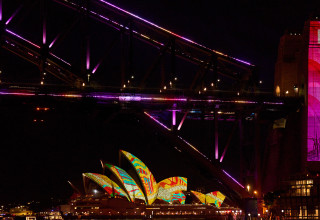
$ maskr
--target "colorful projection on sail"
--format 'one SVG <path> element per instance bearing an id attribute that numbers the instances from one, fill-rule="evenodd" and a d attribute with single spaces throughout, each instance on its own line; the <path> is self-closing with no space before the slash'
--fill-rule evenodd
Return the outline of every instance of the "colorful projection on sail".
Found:
<path id="1" fill-rule="evenodd" d="M 130 197 L 132 202 L 136 201 L 134 200 L 136 199 L 140 199 L 144 201 L 146 201 L 145 197 L 138 185 L 136 183 L 130 175 L 124 170 L 119 167 L 113 165 L 107 164 L 105 164 L 105 167 L 109 168 L 109 169 L 118 179 L 122 184 L 125 189 L 128 193 Z"/>
<path id="2" fill-rule="evenodd" d="M 169 203 L 172 203 L 176 201 L 180 201 L 178 202 L 184 205 L 186 196 L 181 192 L 183 191 L 187 191 L 187 178 L 183 177 L 170 177 L 158 183 L 158 194 L 157 198 L 165 201 Z"/>
<path id="3" fill-rule="evenodd" d="M 206 203 L 209 204 L 215 204 L 216 207 L 220 208 L 225 198 L 225 197 L 222 193 L 218 191 L 216 191 L 206 194 Z"/>
<path id="4" fill-rule="evenodd" d="M 310 161 L 320 161 L 320 21 L 310 21 L 309 39 L 308 58 L 308 108 L 307 143 L 307 147 L 308 151 L 307 160 Z"/>
<path id="5" fill-rule="evenodd" d="M 192 191 L 190 191 L 202 204 L 206 204 L 206 195 L 202 193 L 195 191 L 190 190 Z"/>
<path id="6" fill-rule="evenodd" d="M 205 194 L 199 192 L 193 191 L 190 192 L 203 204 L 215 204 L 215 206 L 219 208 L 223 202 L 225 198 L 225 196 L 221 193 L 218 191 L 216 191 Z"/>
<path id="7" fill-rule="evenodd" d="M 185 204 L 186 197 L 184 193 L 180 191 L 177 191 L 173 193 L 172 196 L 171 202 L 174 203 L 176 203 L 177 200 L 177 203 L 184 204 Z"/>
<path id="8" fill-rule="evenodd" d="M 90 179 L 96 183 L 106 191 L 109 195 L 113 197 L 113 196 L 117 195 L 125 197 L 130 201 L 130 200 L 126 193 L 114 182 L 104 175 L 95 173 L 83 173 L 83 177 L 84 176 Z"/>
<path id="9" fill-rule="evenodd" d="M 147 204 L 151 204 L 156 200 L 158 192 L 158 187 L 154 177 L 148 168 L 141 160 L 130 153 L 125 151 L 121 150 L 121 152 L 131 163 L 135 169 L 140 179 L 142 184 L 145 191 L 145 195 L 147 199 Z"/>

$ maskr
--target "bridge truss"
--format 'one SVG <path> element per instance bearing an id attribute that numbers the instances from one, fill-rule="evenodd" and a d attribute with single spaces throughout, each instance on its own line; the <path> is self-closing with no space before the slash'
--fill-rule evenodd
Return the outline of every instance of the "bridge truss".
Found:
<path id="1" fill-rule="evenodd" d="M 268 120 L 281 117 L 289 111 L 299 108 L 296 101 L 281 100 L 273 97 L 255 93 L 257 86 L 257 74 L 253 64 L 212 49 L 175 33 L 104 0 L 35 0 L 4 2 L 0 0 L 1 8 L 0 13 L 1 55 L 5 56 L 6 51 L 15 54 L 39 68 L 38 83 L 30 83 L 28 76 L 24 76 L 23 89 L 19 83 L 2 81 L 0 95 L 38 97 L 60 97 L 76 99 L 93 98 L 108 105 L 115 102 L 126 108 L 135 108 L 146 125 L 156 128 L 189 154 L 216 176 L 218 180 L 225 188 L 225 193 L 237 203 L 250 196 L 243 185 L 222 168 L 226 153 L 230 151 L 230 144 L 236 133 L 240 133 L 240 149 L 249 144 L 254 151 L 254 160 L 250 157 L 244 160 L 249 164 L 242 170 L 251 169 L 257 185 L 259 185 L 258 169 L 255 165 L 259 164 L 259 140 L 250 137 L 245 140 L 242 127 L 247 122 L 254 129 L 253 136 L 259 137 L 258 124 L 265 120 L 264 114 Z M 212 139 L 212 155 L 205 154 L 182 137 L 184 122 L 189 120 L 212 121 L 213 126 Z M 219 141 L 219 134 L 225 132 L 220 128 L 222 124 L 231 124 L 231 129 L 227 131 L 226 139 L 222 145 Z M 1 63 L 1 72 L 6 68 L 4 63 Z M 62 12 L 64 16 L 56 16 Z M 58 79 L 59 83 L 51 78 Z"/>

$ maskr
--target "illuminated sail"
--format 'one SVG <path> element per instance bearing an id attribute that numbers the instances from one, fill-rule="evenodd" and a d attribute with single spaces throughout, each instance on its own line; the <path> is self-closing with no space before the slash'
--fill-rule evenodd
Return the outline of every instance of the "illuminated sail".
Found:
<path id="1" fill-rule="evenodd" d="M 124 170 L 119 167 L 113 165 L 107 164 L 104 165 L 118 178 L 118 179 L 122 184 L 128 193 L 132 201 L 134 202 L 135 199 L 140 199 L 144 201 L 146 201 L 145 197 L 143 193 L 139 187 L 130 175 Z"/>
<path id="2" fill-rule="evenodd" d="M 121 150 L 121 153 L 128 159 L 135 169 L 141 181 L 145 195 L 147 199 L 147 204 L 151 204 L 156 200 L 158 191 L 158 187 L 154 177 L 148 168 L 140 159 L 128 152 Z"/>
<path id="3" fill-rule="evenodd" d="M 83 173 L 83 177 L 84 176 L 90 179 L 96 183 L 101 187 L 111 196 L 117 195 L 125 197 L 130 201 L 130 200 L 127 194 L 114 182 L 110 179 L 104 175 L 95 173 Z"/>
<path id="4" fill-rule="evenodd" d="M 220 208 L 225 198 L 225 197 L 222 193 L 218 191 L 216 191 L 206 194 L 206 200 L 207 204 L 215 204 L 216 207 Z"/>
<path id="5" fill-rule="evenodd" d="M 187 191 L 187 178 L 183 177 L 170 177 L 158 183 L 158 194 L 157 198 L 161 200 L 163 200 L 169 203 L 177 200 L 181 203 L 185 203 L 185 197 L 182 191 Z"/>
<path id="6" fill-rule="evenodd" d="M 206 204 L 206 195 L 202 193 L 190 190 L 192 191 L 190 191 L 196 198 L 200 199 L 199 200 L 202 204 Z"/>
<path id="7" fill-rule="evenodd" d="M 217 191 L 211 192 L 212 193 L 203 194 L 199 192 L 193 191 L 190 192 L 197 197 L 203 205 L 204 204 L 215 204 L 215 206 L 219 208 L 223 202 L 225 198 L 225 197 L 221 192 Z"/>
<path id="8" fill-rule="evenodd" d="M 176 203 L 174 202 L 177 201 L 181 204 L 185 204 L 186 197 L 184 193 L 181 191 L 176 191 L 178 192 L 174 192 L 172 195 L 172 200 L 171 198 L 172 203 Z"/>

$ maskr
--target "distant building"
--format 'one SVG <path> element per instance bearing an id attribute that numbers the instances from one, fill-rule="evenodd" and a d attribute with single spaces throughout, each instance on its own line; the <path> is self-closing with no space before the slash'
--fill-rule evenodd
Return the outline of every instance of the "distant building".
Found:
<path id="1" fill-rule="evenodd" d="M 302 70 L 303 40 L 304 41 L 302 33 L 298 33 L 286 32 L 281 38 L 279 43 L 278 52 L 278 57 L 276 62 L 275 71 L 274 83 L 275 93 L 278 96 L 299 96 L 299 89 L 303 85 Z"/>
<path id="2" fill-rule="evenodd" d="M 300 110 L 301 118 L 301 134 L 301 140 L 299 143 L 302 150 L 302 156 L 301 165 L 302 169 L 306 168 L 315 169 L 320 169 L 319 163 L 313 163 L 320 161 L 320 21 L 319 17 L 314 17 L 305 22 L 303 33 L 287 32 L 281 37 L 278 49 L 278 58 L 275 66 L 274 87 L 274 91 L 277 96 L 288 97 L 299 97 L 304 99 L 304 107 Z"/>
<path id="3" fill-rule="evenodd" d="M 320 217 L 319 213 L 320 203 L 320 179 L 319 174 L 307 174 L 303 175 L 297 175 L 290 178 L 281 182 L 280 193 L 275 204 L 274 210 L 276 214 L 282 216 L 286 219 L 319 219 Z"/>
<path id="4" fill-rule="evenodd" d="M 280 158 L 283 162 L 280 167 L 283 173 L 281 174 L 282 180 L 279 185 L 279 194 L 273 208 L 275 215 L 284 217 L 286 219 L 319 219 L 320 197 L 320 138 L 320 17 L 314 17 L 305 22 L 304 30 L 302 34 L 294 33 L 287 33 L 281 38 L 278 51 L 278 57 L 275 70 L 275 93 L 277 96 L 298 97 L 305 101 L 302 108 L 296 113 L 295 122 L 291 122 L 291 131 L 287 130 L 284 134 L 288 135 L 284 139 L 280 147 L 282 153 Z M 290 177 L 286 176 L 285 167 L 293 163 L 297 163 L 289 168 Z"/>
<path id="5" fill-rule="evenodd" d="M 16 206 L 18 207 L 11 208 L 9 213 L 12 215 L 17 216 L 28 216 L 33 214 L 34 213 L 30 210 L 29 209 L 28 207 L 24 206 Z"/>

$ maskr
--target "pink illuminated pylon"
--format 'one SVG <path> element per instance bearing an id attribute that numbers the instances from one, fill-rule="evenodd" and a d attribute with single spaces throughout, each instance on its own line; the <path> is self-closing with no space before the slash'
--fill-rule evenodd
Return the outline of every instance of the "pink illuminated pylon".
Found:
<path id="1" fill-rule="evenodd" d="M 172 113 L 172 125 L 175 126 L 176 124 L 176 110 L 173 110 Z"/>
<path id="2" fill-rule="evenodd" d="M 0 21 L 2 21 L 2 0 L 0 0 Z"/>

